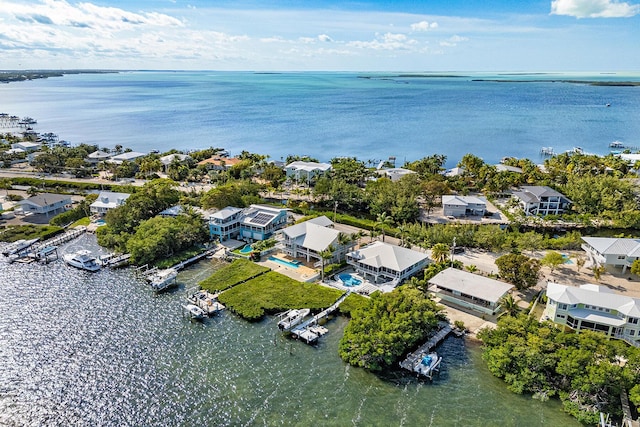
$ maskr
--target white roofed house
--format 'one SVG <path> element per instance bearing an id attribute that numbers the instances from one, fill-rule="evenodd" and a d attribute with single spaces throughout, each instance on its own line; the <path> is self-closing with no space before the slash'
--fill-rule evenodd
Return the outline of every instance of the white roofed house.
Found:
<path id="1" fill-rule="evenodd" d="M 610 337 L 622 339 L 634 346 L 640 347 L 640 299 L 633 298 L 615 293 L 604 286 L 587 284 L 576 287 L 549 282 L 546 289 L 547 303 L 544 313 L 546 317 L 555 323 L 572 329 L 576 331 L 587 330 L 602 332 Z"/>
<path id="2" fill-rule="evenodd" d="M 444 301 L 452 302 L 463 307 L 467 307 L 482 313 L 492 315 L 497 313 L 500 309 L 500 301 L 513 287 L 513 285 L 482 276 L 453 268 L 447 268 L 429 280 L 430 285 L 429 290 L 437 295 Z"/>
<path id="3" fill-rule="evenodd" d="M 443 195 L 442 198 L 443 212 L 445 216 L 463 217 L 464 216 L 483 216 L 486 210 L 486 201 L 484 198 L 473 196 Z"/>
<path id="4" fill-rule="evenodd" d="M 386 169 L 377 169 L 376 171 L 379 175 L 388 177 L 391 181 L 395 182 L 399 181 L 403 177 L 409 175 L 416 174 L 416 172 L 408 169 L 402 168 L 390 168 Z"/>
<path id="5" fill-rule="evenodd" d="M 122 193 L 107 191 L 103 191 L 99 193 L 99 194 L 97 199 L 90 205 L 90 209 L 91 213 L 96 214 L 104 215 L 110 210 L 122 205 L 131 194 L 126 193 Z"/>
<path id="6" fill-rule="evenodd" d="M 89 154 L 85 160 L 87 163 L 94 164 L 101 163 L 99 162 L 105 161 L 111 158 L 112 154 L 102 151 L 98 150 L 93 152 Z"/>
<path id="7" fill-rule="evenodd" d="M 279 234 L 280 239 L 283 252 L 294 258 L 304 258 L 308 262 L 313 260 L 322 261 L 320 253 L 332 246 L 333 252 L 332 259 L 328 262 L 334 262 L 343 260 L 348 252 L 355 246 L 355 242 L 350 239 L 342 243 L 340 238 L 341 232 L 333 228 L 333 222 L 325 216 L 321 216 L 309 220 L 283 229 Z"/>
<path id="8" fill-rule="evenodd" d="M 217 238 L 222 242 L 237 237 L 240 230 L 240 223 L 243 210 L 240 208 L 228 206 L 210 215 L 209 220 L 209 230 L 211 238 Z"/>
<path id="9" fill-rule="evenodd" d="M 126 161 L 133 161 L 138 158 L 146 156 L 147 154 L 139 152 L 129 151 L 131 152 L 127 152 L 120 154 L 112 156 L 108 161 L 108 162 L 116 164 L 121 164 Z"/>
<path id="10" fill-rule="evenodd" d="M 169 166 L 170 165 L 175 162 L 184 163 L 192 159 L 191 156 L 184 154 L 178 153 L 174 153 L 159 158 L 160 161 L 163 165 L 165 172 Z"/>
<path id="11" fill-rule="evenodd" d="M 42 193 L 17 202 L 22 208 L 23 212 L 29 212 L 32 214 L 44 214 L 48 215 L 61 213 L 71 208 L 72 204 L 71 196 L 62 194 Z"/>
<path id="12" fill-rule="evenodd" d="M 520 191 L 513 192 L 513 196 L 517 198 L 524 211 L 526 216 L 533 215 L 539 215 L 543 216 L 550 215 L 560 215 L 567 209 L 572 202 L 563 195 L 547 186 L 522 186 Z"/>
<path id="13" fill-rule="evenodd" d="M 359 274 L 375 283 L 380 284 L 388 284 L 392 286 L 396 286 L 406 279 L 423 270 L 430 262 L 428 256 L 424 253 L 378 241 L 376 241 L 366 246 L 346 254 L 347 264 L 352 265 Z"/>
<path id="14" fill-rule="evenodd" d="M 331 169 L 331 165 L 327 163 L 323 163 L 299 161 L 296 161 L 289 164 L 285 167 L 286 176 L 300 182 L 305 182 L 308 184 L 317 177 L 324 174 Z"/>
<path id="15" fill-rule="evenodd" d="M 590 237 L 582 237 L 583 242 L 582 248 L 587 254 L 590 260 L 593 265 L 618 267 L 622 267 L 622 272 L 625 273 L 627 268 L 631 266 L 635 260 L 640 259 L 640 239 L 626 238 Z"/>

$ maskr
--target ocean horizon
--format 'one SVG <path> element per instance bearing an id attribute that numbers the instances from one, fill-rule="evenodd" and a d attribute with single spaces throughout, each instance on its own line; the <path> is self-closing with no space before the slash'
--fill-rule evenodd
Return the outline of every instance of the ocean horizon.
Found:
<path id="1" fill-rule="evenodd" d="M 175 149 L 187 151 L 213 147 L 225 148 L 233 155 L 246 151 L 267 155 L 276 161 L 291 155 L 307 155 L 326 162 L 335 157 L 353 157 L 373 163 L 394 156 L 398 165 L 434 154 L 447 155 L 446 167 L 453 167 L 467 152 L 477 155 L 489 163 L 496 163 L 505 156 L 523 157 L 542 162 L 541 147 L 552 147 L 556 154 L 579 147 L 585 152 L 602 155 L 610 152 L 609 143 L 619 141 L 630 148 L 640 146 L 640 123 L 633 118 L 640 117 L 640 86 L 594 85 L 590 83 L 640 82 L 640 73 L 486 72 L 275 72 L 179 71 L 129 71 L 77 74 L 0 85 L 3 113 L 37 118 L 36 131 L 54 133 L 73 144 L 88 143 L 110 148 L 119 145 L 143 152 Z"/>

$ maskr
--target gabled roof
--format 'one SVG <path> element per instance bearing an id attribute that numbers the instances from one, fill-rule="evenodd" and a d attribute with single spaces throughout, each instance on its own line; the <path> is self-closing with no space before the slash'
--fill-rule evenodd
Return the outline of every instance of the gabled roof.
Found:
<path id="1" fill-rule="evenodd" d="M 175 154 L 170 154 L 159 158 L 160 162 L 164 165 L 169 165 L 176 159 L 181 162 L 191 158 L 189 155 L 178 153 L 173 153 Z"/>
<path id="2" fill-rule="evenodd" d="M 111 157 L 111 154 L 103 151 L 98 150 L 91 153 L 87 156 L 90 159 L 106 159 Z"/>
<path id="3" fill-rule="evenodd" d="M 320 216 L 298 224 L 283 229 L 283 233 L 295 241 L 296 245 L 313 250 L 317 252 L 323 251 L 336 242 L 340 233 L 339 231 L 332 228 L 327 227 L 334 224 L 325 216 Z"/>
<path id="4" fill-rule="evenodd" d="M 145 156 L 147 154 L 139 152 L 132 151 L 128 152 L 127 152 L 110 157 L 112 158 L 108 161 L 115 163 L 126 161 L 131 161 L 137 158 Z"/>
<path id="5" fill-rule="evenodd" d="M 296 161 L 287 165 L 285 169 L 301 170 L 309 172 L 318 170 L 321 171 L 326 171 L 331 169 L 331 165 L 327 163 L 309 162 L 300 161 Z"/>
<path id="6" fill-rule="evenodd" d="M 123 193 L 107 191 L 103 191 L 99 193 L 98 197 L 90 206 L 94 208 L 113 208 L 118 206 L 122 204 L 131 195 L 128 193 Z"/>
<path id="7" fill-rule="evenodd" d="M 592 237 L 582 237 L 582 240 L 595 249 L 600 255 L 623 255 L 631 257 L 636 256 L 640 256 L 640 239 L 622 238 Z"/>
<path id="8" fill-rule="evenodd" d="M 223 220 L 228 218 L 232 216 L 237 213 L 242 211 L 242 209 L 236 207 L 228 206 L 214 213 L 209 217 L 213 218 Z"/>
<path id="9" fill-rule="evenodd" d="M 561 197 L 570 202 L 564 195 L 554 190 L 547 186 L 522 186 L 521 189 L 523 191 L 517 191 L 512 193 L 517 197 L 527 203 L 536 202 L 540 202 L 542 197 Z"/>
<path id="10" fill-rule="evenodd" d="M 496 303 L 513 287 L 513 285 L 461 270 L 453 268 L 447 268 L 429 280 L 430 284 L 435 285 L 441 288 L 452 290 L 484 300 Z"/>
<path id="11" fill-rule="evenodd" d="M 477 204 L 486 205 L 486 200 L 479 197 L 471 196 L 447 195 L 442 195 L 442 205 L 449 205 L 466 206 L 470 204 Z"/>
<path id="12" fill-rule="evenodd" d="M 71 196 L 67 195 L 49 193 L 37 194 L 39 195 L 32 196 L 24 200 L 19 201 L 18 204 L 29 204 L 40 207 L 44 207 L 56 204 L 63 201 L 67 201 L 71 202 Z"/>
<path id="13" fill-rule="evenodd" d="M 230 168 L 235 165 L 242 161 L 236 158 L 225 157 L 216 155 L 209 158 L 201 161 L 196 164 L 201 165 L 205 165 L 209 164 L 220 167 L 224 164 L 225 169 Z"/>
<path id="14" fill-rule="evenodd" d="M 347 255 L 359 261 L 357 262 L 377 268 L 385 267 L 395 271 L 402 271 L 411 267 L 429 258 L 426 254 L 410 249 L 397 246 L 377 241 L 350 253 Z"/>
<path id="15" fill-rule="evenodd" d="M 615 293 L 611 290 L 603 286 L 590 284 L 577 287 L 568 286 L 548 281 L 546 294 L 548 298 L 560 303 L 573 304 L 581 303 L 609 309 L 616 310 L 628 316 L 640 318 L 640 299 L 633 298 Z"/>

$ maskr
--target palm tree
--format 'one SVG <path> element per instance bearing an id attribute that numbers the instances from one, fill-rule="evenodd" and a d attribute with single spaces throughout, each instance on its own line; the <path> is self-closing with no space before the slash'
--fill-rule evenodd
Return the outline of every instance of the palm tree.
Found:
<path id="1" fill-rule="evenodd" d="M 449 246 L 443 243 L 438 243 L 433 245 L 431 249 L 431 257 L 436 263 L 440 263 L 445 262 L 448 260 L 450 250 Z"/>
<path id="2" fill-rule="evenodd" d="M 520 310 L 520 308 L 515 300 L 511 294 L 507 294 L 500 300 L 500 304 L 504 311 L 500 313 L 498 317 L 505 315 L 512 317 L 516 317 Z"/>
<path id="3" fill-rule="evenodd" d="M 379 225 L 382 232 L 382 236 L 383 236 L 382 240 L 384 243 L 385 239 L 385 229 L 387 226 L 391 226 L 394 222 L 392 217 L 388 216 L 386 212 L 382 212 L 381 214 L 377 215 L 376 224 L 377 227 Z"/>
<path id="4" fill-rule="evenodd" d="M 592 269 L 593 275 L 594 273 L 594 278 L 596 281 L 600 281 L 602 275 L 606 270 L 604 266 L 594 266 Z"/>
<path id="5" fill-rule="evenodd" d="M 334 256 L 333 255 L 334 248 L 330 245 L 324 250 L 319 253 L 322 262 L 321 275 L 321 282 L 324 282 L 324 275 L 325 261 L 330 259 Z"/>
<path id="6" fill-rule="evenodd" d="M 465 269 L 470 272 L 473 273 L 477 271 L 477 266 L 472 264 L 465 266 Z"/>

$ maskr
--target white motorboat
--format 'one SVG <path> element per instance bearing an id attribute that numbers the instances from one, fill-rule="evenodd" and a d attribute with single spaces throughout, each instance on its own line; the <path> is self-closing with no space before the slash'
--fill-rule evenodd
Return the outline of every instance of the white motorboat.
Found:
<path id="1" fill-rule="evenodd" d="M 419 375 L 423 376 L 427 378 L 432 379 L 434 373 L 439 370 L 439 366 L 441 362 L 442 358 L 436 352 L 432 352 L 422 356 L 418 361 L 414 367 L 414 371 Z"/>
<path id="2" fill-rule="evenodd" d="M 17 254 L 27 249 L 37 242 L 39 238 L 27 240 L 22 239 L 15 242 L 11 244 L 4 248 L 3 252 L 2 252 L 4 256 L 8 256 Z"/>
<path id="3" fill-rule="evenodd" d="M 310 309 L 304 308 L 306 309 L 292 309 L 285 312 L 280 315 L 280 319 L 278 322 L 278 328 L 283 331 L 291 331 L 296 325 L 300 324 L 305 317 L 310 313 Z"/>
<path id="4" fill-rule="evenodd" d="M 191 304 L 197 306 L 202 309 L 207 316 L 213 315 L 217 313 L 225 308 L 217 299 L 219 294 L 211 294 L 206 290 L 200 289 L 195 291 L 191 290 L 187 296 L 187 301 Z"/>
<path id="5" fill-rule="evenodd" d="M 201 308 L 193 304 L 188 304 L 183 306 L 184 309 L 188 314 L 190 318 L 196 320 L 200 320 L 204 318 L 206 314 Z"/>
<path id="6" fill-rule="evenodd" d="M 174 285 L 175 285 L 178 272 L 172 268 L 168 268 L 170 269 L 158 270 L 147 277 L 153 290 L 159 292 L 164 290 Z"/>
<path id="7" fill-rule="evenodd" d="M 90 251 L 86 250 L 81 250 L 74 253 L 63 255 L 64 262 L 71 266 L 93 272 L 100 270 L 100 265 L 96 262 L 96 258 L 91 255 Z"/>

